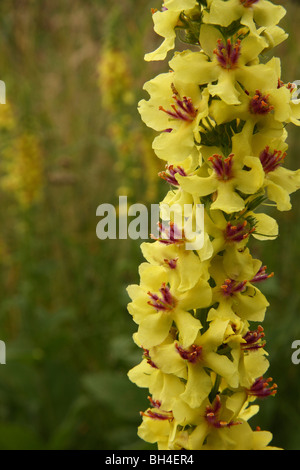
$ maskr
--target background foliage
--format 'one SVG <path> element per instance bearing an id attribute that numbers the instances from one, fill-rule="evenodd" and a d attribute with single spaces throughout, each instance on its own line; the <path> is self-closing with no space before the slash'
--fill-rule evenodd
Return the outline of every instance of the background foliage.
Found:
<path id="1" fill-rule="evenodd" d="M 1 78 L 6 83 L 8 105 L 0 105 L 0 225 L 0 337 L 7 345 L 7 364 L 0 366 L 0 449 L 148 449 L 147 445 L 136 437 L 136 429 L 140 421 L 139 411 L 148 407 L 147 391 L 139 389 L 126 378 L 127 371 L 142 359 L 130 336 L 136 329 L 126 309 L 128 299 L 125 289 L 128 284 L 138 282 L 138 266 L 141 261 L 140 240 L 99 241 L 96 236 L 96 207 L 103 202 L 118 205 L 118 194 L 128 194 L 130 202 L 157 203 L 169 188 L 155 176 L 164 164 L 158 162 L 151 149 L 152 134 L 144 127 L 136 110 L 137 101 L 143 96 L 142 84 L 168 67 L 166 63 L 144 63 L 143 55 L 160 43 L 152 29 L 151 8 L 160 7 L 159 0 L 2 0 L 0 4 Z M 261 403 L 261 411 L 251 424 L 274 432 L 274 445 L 300 451 L 300 367 L 291 363 L 291 343 L 300 337 L 300 270 L 300 195 L 293 195 L 293 211 L 276 215 L 280 226 L 280 236 L 275 242 L 252 244 L 252 251 L 276 274 L 263 288 L 271 304 L 264 323 L 271 365 L 270 374 L 279 387 L 277 396 Z M 281 25 L 291 34 L 287 42 L 276 50 L 282 61 L 284 82 L 300 79 L 299 58 L 299 35 L 300 7 L 298 2 L 281 1 L 288 9 L 288 15 Z M 293 169 L 299 168 L 299 132 L 290 127 L 288 166 Z"/>

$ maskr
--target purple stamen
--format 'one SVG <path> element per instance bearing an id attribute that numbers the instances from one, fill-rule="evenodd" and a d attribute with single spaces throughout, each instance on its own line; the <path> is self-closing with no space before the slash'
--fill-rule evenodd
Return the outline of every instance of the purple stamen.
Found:
<path id="1" fill-rule="evenodd" d="M 221 401 L 219 395 L 217 395 L 212 405 L 207 405 L 206 410 L 205 418 L 209 425 L 213 426 L 213 427 L 218 429 L 228 427 L 232 427 L 230 426 L 241 424 L 240 422 L 236 421 L 237 422 L 232 421 L 228 422 L 224 421 L 221 421 L 218 416 L 221 409 Z"/>
<path id="2" fill-rule="evenodd" d="M 256 90 L 256 93 L 249 103 L 249 109 L 252 114 L 266 115 L 267 114 L 271 112 L 274 108 L 274 106 L 270 105 L 269 100 L 269 95 L 264 95 L 258 90 Z"/>
<path id="3" fill-rule="evenodd" d="M 243 337 L 243 339 L 247 342 L 245 343 L 241 343 L 241 347 L 243 350 L 254 351 L 252 350 L 257 350 L 264 347 L 266 343 L 259 343 L 260 340 L 265 336 L 263 327 L 262 326 L 258 326 L 257 330 L 253 331 L 248 331 Z"/>
<path id="4" fill-rule="evenodd" d="M 242 241 L 249 237 L 249 235 L 255 231 L 255 228 L 249 229 L 248 228 L 248 223 L 246 220 L 242 223 L 239 223 L 235 225 L 232 225 L 229 221 L 228 223 L 225 230 L 224 236 L 227 242 L 237 242 L 237 243 Z"/>
<path id="5" fill-rule="evenodd" d="M 238 64 L 238 60 L 240 56 L 241 42 L 239 39 L 234 46 L 229 38 L 225 46 L 220 38 L 217 42 L 217 48 L 213 51 L 217 58 L 221 67 L 227 69 L 233 69 L 237 68 Z"/>
<path id="6" fill-rule="evenodd" d="M 286 156 L 286 153 L 282 153 L 282 151 L 275 150 L 272 152 L 274 153 L 270 152 L 270 149 L 268 145 L 261 153 L 259 157 L 264 170 L 266 174 L 273 171 L 278 167 L 279 167 L 284 160 Z"/>
<path id="7" fill-rule="evenodd" d="M 186 122 L 190 122 L 194 121 L 194 120 L 197 115 L 197 110 L 194 106 L 191 99 L 185 96 L 181 99 L 173 83 L 171 86 L 173 93 L 172 99 L 175 100 L 175 104 L 172 104 L 171 107 L 173 111 L 169 110 L 166 110 L 163 106 L 159 106 L 159 110 L 163 111 L 173 119 L 181 120 Z"/>
<path id="8" fill-rule="evenodd" d="M 248 394 L 252 396 L 256 396 L 258 398 L 264 398 L 271 395 L 275 395 L 277 392 L 277 386 L 278 385 L 274 384 L 270 387 L 270 382 L 272 382 L 272 378 L 265 379 L 261 376 L 261 377 L 257 378 L 253 384 L 250 389 L 247 390 Z"/>
<path id="9" fill-rule="evenodd" d="M 267 267 L 266 266 L 262 266 L 256 274 L 253 279 L 250 280 L 251 283 L 254 283 L 263 281 L 274 276 L 274 273 L 267 274 L 266 271 Z"/>
<path id="10" fill-rule="evenodd" d="M 249 8 L 250 7 L 259 1 L 260 0 L 240 0 L 240 2 L 245 8 Z"/>
<path id="11" fill-rule="evenodd" d="M 230 154 L 227 158 L 223 158 L 221 155 L 215 154 L 207 159 L 211 162 L 212 162 L 212 165 L 218 179 L 221 180 L 225 181 L 231 179 L 233 175 L 232 174 L 233 158 L 234 154 Z"/>
<path id="12" fill-rule="evenodd" d="M 149 297 L 150 295 L 151 301 L 148 301 L 148 304 L 152 306 L 158 311 L 172 311 L 176 304 L 176 300 L 175 299 L 170 292 L 170 288 L 165 284 L 167 283 L 163 283 L 161 289 L 160 287 L 161 298 L 157 295 L 150 292 L 148 292 Z"/>
<path id="13" fill-rule="evenodd" d="M 202 347 L 193 344 L 189 349 L 183 349 L 180 345 L 176 344 L 176 348 L 182 359 L 186 360 L 191 363 L 194 364 L 201 358 L 202 351 Z"/>
<path id="14" fill-rule="evenodd" d="M 184 170 L 181 166 L 175 167 L 173 166 L 175 165 L 166 165 L 166 171 L 165 171 L 158 173 L 158 176 L 165 180 L 170 184 L 175 186 L 179 186 L 179 184 L 176 179 L 174 175 L 178 174 L 182 176 L 187 176 Z"/>
<path id="15" fill-rule="evenodd" d="M 221 287 L 223 295 L 226 297 L 232 296 L 237 293 L 242 292 L 245 290 L 245 286 L 247 282 L 246 280 L 241 282 L 229 279 L 226 279 L 224 283 Z"/>

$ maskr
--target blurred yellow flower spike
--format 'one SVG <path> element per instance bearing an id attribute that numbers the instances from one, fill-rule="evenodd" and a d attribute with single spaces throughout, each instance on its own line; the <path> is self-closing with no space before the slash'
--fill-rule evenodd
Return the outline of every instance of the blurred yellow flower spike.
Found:
<path id="1" fill-rule="evenodd" d="M 98 80 L 102 104 L 107 111 L 112 112 L 117 110 L 121 104 L 126 104 L 134 102 L 134 94 L 130 89 L 134 83 L 128 66 L 128 59 L 123 51 L 108 46 L 103 48 L 98 64 L 98 70 L 99 80 Z"/>
<path id="2" fill-rule="evenodd" d="M 159 134 L 153 140 L 153 150 L 158 157 L 166 162 L 166 168 L 158 174 L 170 186 L 162 203 L 178 209 L 189 203 L 194 207 L 202 203 L 204 211 L 203 243 L 199 249 L 187 250 L 183 240 L 170 236 L 142 244 L 141 249 L 146 261 L 140 265 L 140 283 L 127 288 L 131 299 L 128 310 L 137 326 L 134 341 L 143 352 L 142 361 L 128 372 L 129 379 L 138 386 L 149 389 L 150 408 L 141 413 L 142 421 L 137 434 L 144 440 L 157 444 L 158 449 L 177 450 L 272 450 L 272 434 L 257 427 L 254 431 L 248 422 L 259 410 L 256 400 L 276 395 L 277 386 L 265 375 L 269 367 L 263 323 L 269 303 L 259 286 L 266 282 L 271 283 L 274 273 L 258 259 L 252 256 L 249 248 L 252 237 L 259 241 L 274 240 L 278 235 L 278 223 L 264 210 L 269 204 L 284 212 L 291 209 L 291 194 L 300 188 L 300 170 L 291 170 L 285 167 L 288 149 L 286 124 L 300 125 L 300 108 L 296 83 L 282 82 L 280 58 L 270 57 L 270 50 L 288 37 L 278 24 L 285 14 L 285 9 L 266 0 L 218 0 L 164 1 L 161 11 L 153 12 L 155 31 L 165 39 L 157 50 L 146 56 L 146 60 L 162 60 L 174 46 L 176 35 L 189 45 L 185 50 L 176 51 L 169 62 L 170 71 L 158 75 L 143 86 L 150 98 L 139 101 L 138 108 L 143 122 Z M 173 235 L 182 227 L 172 224 Z"/>
<path id="3" fill-rule="evenodd" d="M 2 190 L 12 195 L 17 201 L 22 208 L 27 209 L 39 201 L 42 196 L 44 181 L 44 168 L 41 150 L 38 140 L 34 135 L 28 134 L 23 134 L 12 141 L 11 145 L 6 148 L 3 153 L 2 169 L 3 175 L 0 182 Z"/>

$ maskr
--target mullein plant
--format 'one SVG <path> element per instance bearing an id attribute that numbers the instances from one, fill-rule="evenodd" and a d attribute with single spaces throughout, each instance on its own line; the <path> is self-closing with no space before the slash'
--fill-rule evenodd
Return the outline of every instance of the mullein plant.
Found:
<path id="1" fill-rule="evenodd" d="M 259 411 L 259 400 L 276 394 L 277 386 L 267 374 L 269 366 L 263 323 L 269 303 L 259 287 L 273 275 L 262 262 L 251 255 L 248 245 L 251 237 L 261 241 L 276 239 L 279 225 L 266 211 L 267 205 L 276 206 L 279 212 L 291 210 L 290 195 L 300 187 L 300 170 L 293 171 L 284 167 L 288 147 L 286 123 L 300 124 L 300 105 L 296 99 L 295 85 L 282 82 L 280 61 L 270 51 L 288 37 L 278 24 L 285 14 L 285 9 L 266 0 L 165 0 L 160 11 L 153 11 L 154 30 L 164 38 L 160 46 L 144 58 L 148 61 L 163 60 L 174 47 L 177 36 L 189 46 L 181 52 L 175 52 L 169 63 L 169 71 L 160 74 L 144 85 L 150 97 L 139 102 L 139 111 L 145 124 L 157 132 L 152 146 L 156 155 L 165 162 L 166 169 L 159 174 L 171 186 L 163 202 L 178 208 L 187 204 L 204 204 L 204 243 L 192 251 L 186 249 L 187 236 L 180 225 L 171 220 L 168 229 L 160 222 L 160 234 L 140 246 L 145 260 L 139 267 L 140 284 L 127 287 L 131 300 L 127 308 L 137 326 L 134 341 L 141 348 L 143 360 L 128 373 L 131 382 L 149 390 L 149 408 L 142 412 L 138 435 L 145 441 L 157 444 L 158 449 L 217 450 L 271 450 L 272 434 L 259 428 L 252 429 L 247 421 Z"/>

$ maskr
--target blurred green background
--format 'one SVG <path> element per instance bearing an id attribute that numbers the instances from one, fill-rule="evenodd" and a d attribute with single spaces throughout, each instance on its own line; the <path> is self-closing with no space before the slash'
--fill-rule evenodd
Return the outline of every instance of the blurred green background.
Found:
<path id="1" fill-rule="evenodd" d="M 128 195 L 130 203 L 141 202 L 149 205 L 162 199 L 168 188 L 156 175 L 164 163 L 157 161 L 150 147 L 154 134 L 144 126 L 136 110 L 137 101 L 143 96 L 143 82 L 168 69 L 166 63 L 144 63 L 143 56 L 161 42 L 152 29 L 151 8 L 159 8 L 162 2 L 155 0 L 0 0 L 0 77 L 7 86 L 7 105 L 0 105 L 0 193 L 2 209 L 0 213 L 0 339 L 6 342 L 6 365 L 0 365 L 0 449 L 150 449 L 148 445 L 137 438 L 136 429 L 140 422 L 139 411 L 148 407 L 147 390 L 140 390 L 127 379 L 127 371 L 141 361 L 141 354 L 130 337 L 136 328 L 126 310 L 128 299 L 125 289 L 128 284 L 138 282 L 138 265 L 142 260 L 139 240 L 101 241 L 96 237 L 96 207 L 103 203 L 118 204 L 118 195 Z M 263 288 L 271 304 L 264 324 L 271 365 L 269 373 L 279 387 L 277 397 L 261 402 L 261 412 L 250 422 L 274 433 L 273 445 L 300 451 L 300 367 L 291 363 L 291 343 L 300 337 L 300 205 L 300 194 L 292 196 L 293 210 L 287 213 L 277 213 L 281 234 L 275 242 L 251 243 L 253 253 L 276 274 Z M 291 0 L 282 2 L 289 10 L 282 25 L 290 34 L 289 39 L 274 52 L 282 58 L 283 81 L 299 80 L 300 6 Z M 299 130 L 288 126 L 290 150 L 287 163 L 291 169 L 299 168 Z"/>

